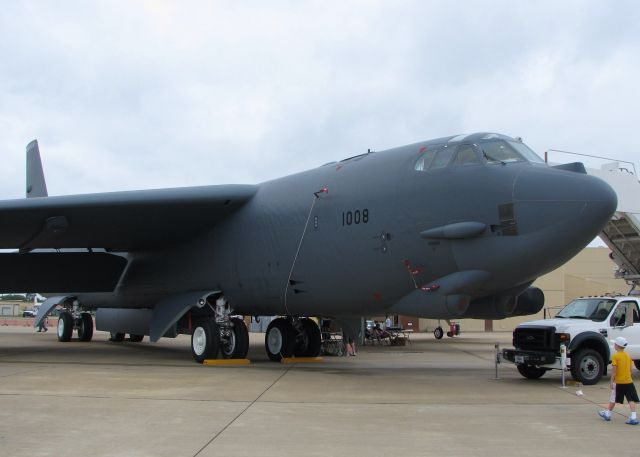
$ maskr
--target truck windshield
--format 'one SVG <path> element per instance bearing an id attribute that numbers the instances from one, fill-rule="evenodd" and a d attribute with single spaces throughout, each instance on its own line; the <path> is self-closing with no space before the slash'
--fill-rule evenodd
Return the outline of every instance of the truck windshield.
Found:
<path id="1" fill-rule="evenodd" d="M 588 319 L 600 322 L 605 320 L 608 316 L 616 302 L 617 301 L 612 299 L 592 298 L 587 299 L 576 299 L 565 306 L 556 316 L 559 318 L 575 318 Z"/>

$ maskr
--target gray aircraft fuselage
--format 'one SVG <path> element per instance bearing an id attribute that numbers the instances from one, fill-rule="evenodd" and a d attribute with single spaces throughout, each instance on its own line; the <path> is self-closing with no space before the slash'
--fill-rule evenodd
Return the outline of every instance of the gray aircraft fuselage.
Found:
<path id="1" fill-rule="evenodd" d="M 599 232 L 615 210 L 617 197 L 608 185 L 594 177 L 529 160 L 498 160 L 485 154 L 483 144 L 492 141 L 512 141 L 508 137 L 477 134 L 457 138 L 449 137 L 368 154 L 260 184 L 248 201 L 211 228 L 195 238 L 160 249 L 152 249 L 126 253 L 129 263 L 114 292 L 78 293 L 80 301 L 93 307 L 151 308 L 163 296 L 188 290 L 222 290 L 236 313 L 250 315 L 299 315 L 356 316 L 381 314 L 388 312 L 435 318 L 463 317 L 504 318 L 515 310 L 514 297 L 526 290 L 537 277 L 553 270 L 582 250 Z M 443 166 L 424 167 L 418 163 L 432 148 L 450 160 Z M 471 149 L 476 157 L 466 161 L 462 160 L 462 148 Z"/>

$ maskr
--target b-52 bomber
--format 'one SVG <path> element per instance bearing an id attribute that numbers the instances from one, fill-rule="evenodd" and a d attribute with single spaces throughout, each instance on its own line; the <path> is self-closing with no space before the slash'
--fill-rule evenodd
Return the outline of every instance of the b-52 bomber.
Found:
<path id="1" fill-rule="evenodd" d="M 542 291 L 531 286 L 536 278 L 557 268 L 585 247 L 599 232 L 617 208 L 616 193 L 604 182 L 586 174 L 581 163 L 550 167 L 520 140 L 494 133 L 476 133 L 435 139 L 379 152 L 371 152 L 256 185 L 222 185 L 48 197 L 37 141 L 27 145 L 27 198 L 0 201 L 0 248 L 16 250 L 0 254 L 0 291 L 37 291 L 49 297 L 40 308 L 36 323 L 57 305 L 63 308 L 57 328 L 59 341 L 69 341 L 75 329 L 80 340 L 91 341 L 94 326 L 91 311 L 95 311 L 95 328 L 110 332 L 113 341 L 121 341 L 127 333 L 133 341 L 190 334 L 192 355 L 198 363 L 211 358 L 246 358 L 248 347 L 247 327 L 239 315 L 277 315 L 266 330 L 265 349 L 271 361 L 285 357 L 319 355 L 321 331 L 309 316 L 328 316 L 339 319 L 398 313 L 426 318 L 463 318 L 496 319 L 537 313 L 545 303 Z"/>

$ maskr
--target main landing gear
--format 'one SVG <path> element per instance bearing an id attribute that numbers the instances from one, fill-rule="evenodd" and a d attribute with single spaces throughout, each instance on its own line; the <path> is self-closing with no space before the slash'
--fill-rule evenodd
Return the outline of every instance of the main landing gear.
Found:
<path id="1" fill-rule="evenodd" d="M 92 315 L 90 313 L 81 311 L 77 302 L 75 302 L 72 309 L 66 309 L 60 313 L 58 321 L 57 332 L 59 342 L 67 342 L 71 340 L 74 329 L 77 330 L 77 334 L 79 341 L 88 342 L 93 338 L 94 326 Z"/>
<path id="2" fill-rule="evenodd" d="M 321 344 L 321 333 L 317 324 L 312 320 L 308 318 L 275 318 L 268 326 L 265 337 L 265 346 L 267 354 L 270 360 L 278 362 L 285 358 L 294 356 L 299 357 L 316 357 L 320 354 Z"/>
<path id="3" fill-rule="evenodd" d="M 217 359 L 219 354 L 226 359 L 246 359 L 249 347 L 249 338 L 247 326 L 241 318 L 231 316 L 232 310 L 224 297 L 218 297 L 214 309 L 214 320 L 211 315 L 198 317 L 192 325 L 191 344 L 192 355 L 197 362 L 201 363 L 207 359 Z"/>

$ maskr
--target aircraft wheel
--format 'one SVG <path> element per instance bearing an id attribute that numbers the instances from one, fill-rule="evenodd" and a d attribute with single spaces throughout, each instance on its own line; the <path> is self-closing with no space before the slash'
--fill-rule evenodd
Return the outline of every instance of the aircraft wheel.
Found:
<path id="1" fill-rule="evenodd" d="M 59 314 L 58 327 L 57 325 L 58 340 L 61 342 L 66 342 L 70 341 L 72 336 L 74 324 L 74 320 L 72 316 L 69 312 L 63 312 Z"/>
<path id="2" fill-rule="evenodd" d="M 282 318 L 276 318 L 269 325 L 265 337 L 265 346 L 267 354 L 270 360 L 277 362 L 281 361 L 284 358 L 290 357 L 294 354 L 295 344 L 295 331 L 289 320 Z"/>
<path id="3" fill-rule="evenodd" d="M 94 329 L 93 326 L 93 321 L 92 317 L 90 313 L 82 313 L 79 319 L 77 332 L 79 340 L 85 342 L 91 341 L 93 334 Z"/>
<path id="4" fill-rule="evenodd" d="M 131 333 L 129 338 L 131 342 L 140 342 L 144 339 L 144 335 L 132 334 Z"/>
<path id="5" fill-rule="evenodd" d="M 229 337 L 227 341 L 222 341 L 220 342 L 222 358 L 239 359 L 243 359 L 247 356 L 249 345 L 249 337 L 246 325 L 242 319 L 238 318 L 231 318 L 231 329 Z"/>
<path id="6" fill-rule="evenodd" d="M 216 323 L 206 320 L 196 323 L 193 329 L 191 340 L 191 346 L 192 354 L 197 363 L 201 363 L 207 359 L 213 359 L 217 358 L 219 349 L 219 333 Z"/>
<path id="7" fill-rule="evenodd" d="M 438 339 L 442 339 L 444 335 L 444 332 L 442 328 L 441 327 L 437 327 L 434 331 L 433 333 L 435 338 Z"/>
<path id="8" fill-rule="evenodd" d="M 110 332 L 110 341 L 115 342 L 121 342 L 124 340 L 125 336 L 125 334 L 124 333 L 116 332 Z"/>
<path id="9" fill-rule="evenodd" d="M 308 318 L 304 318 L 300 320 L 303 331 L 296 339 L 295 350 L 295 356 L 302 357 L 316 357 L 320 354 L 321 346 L 321 333 L 317 324 L 312 320 Z"/>
<path id="10" fill-rule="evenodd" d="M 634 362 L 636 369 L 640 370 L 640 360 L 635 360 Z"/>

